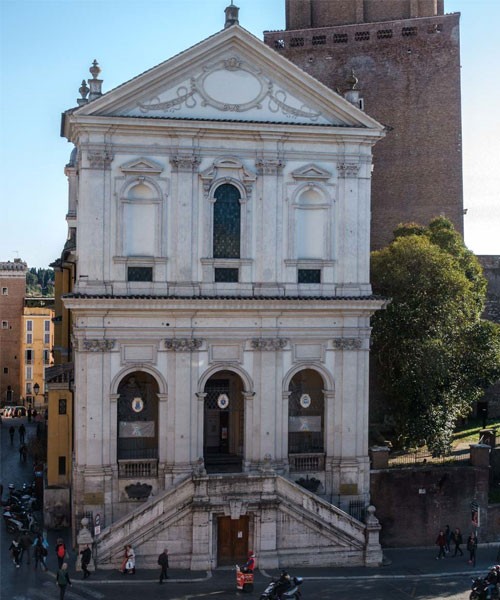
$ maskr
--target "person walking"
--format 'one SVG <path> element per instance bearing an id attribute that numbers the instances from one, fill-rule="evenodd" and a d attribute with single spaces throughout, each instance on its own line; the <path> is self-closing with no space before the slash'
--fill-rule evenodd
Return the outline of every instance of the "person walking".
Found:
<path id="1" fill-rule="evenodd" d="M 66 555 L 66 548 L 64 542 L 62 538 L 58 538 L 56 542 L 55 550 L 57 558 L 58 564 L 58 568 L 61 569 Z"/>
<path id="2" fill-rule="evenodd" d="M 440 530 L 436 540 L 436 545 L 438 545 L 439 549 L 438 555 L 436 557 L 437 561 L 439 559 L 445 558 L 445 551 L 446 543 L 445 536 L 443 530 Z"/>
<path id="3" fill-rule="evenodd" d="M 27 556 L 27 564 L 30 565 L 30 549 L 32 545 L 33 540 L 29 532 L 25 531 L 20 535 L 19 541 L 21 549 L 19 561 L 22 565 L 22 561 L 25 553 Z"/>
<path id="4" fill-rule="evenodd" d="M 445 537 L 445 552 L 448 553 L 450 552 L 450 546 L 452 533 L 449 525 L 446 525 L 444 533 Z"/>
<path id="5" fill-rule="evenodd" d="M 456 528 L 452 535 L 452 540 L 455 546 L 455 550 L 453 556 L 456 557 L 459 552 L 460 556 L 463 556 L 463 552 L 461 548 L 460 547 L 463 542 L 463 537 L 459 528 Z"/>
<path id="6" fill-rule="evenodd" d="M 27 458 L 27 446 L 24 442 L 19 448 L 20 460 L 25 463 Z"/>
<path id="7" fill-rule="evenodd" d="M 15 429 L 13 425 L 11 425 L 9 429 L 9 431 L 11 446 L 12 446 L 14 442 Z"/>
<path id="8" fill-rule="evenodd" d="M 68 584 L 71 588 L 72 584 L 67 571 L 68 565 L 64 562 L 61 566 L 57 573 L 56 578 L 56 583 L 59 587 L 60 593 L 60 600 L 64 600 L 64 597 Z"/>
<path id="9" fill-rule="evenodd" d="M 88 544 L 87 544 L 84 549 L 80 552 L 81 558 L 81 566 L 83 573 L 83 579 L 87 579 L 90 575 L 90 571 L 88 570 L 88 566 L 90 562 L 91 558 L 91 550 Z"/>
<path id="10" fill-rule="evenodd" d="M 467 550 L 469 553 L 469 559 L 468 563 L 472 565 L 473 566 L 475 566 L 476 562 L 477 539 L 476 535 L 472 531 L 469 537 L 468 536 L 467 545 Z"/>
<path id="11" fill-rule="evenodd" d="M 13 539 L 9 549 L 10 550 L 13 562 L 15 564 L 16 568 L 20 568 L 20 563 L 19 559 L 21 551 L 21 548 L 19 543 L 17 540 Z"/>
<path id="12" fill-rule="evenodd" d="M 44 571 L 48 570 L 46 563 L 46 558 L 48 554 L 48 543 L 44 539 L 41 534 L 37 534 L 37 536 L 33 544 L 34 569 L 36 572 L 39 562 Z"/>
<path id="13" fill-rule="evenodd" d="M 159 584 L 163 584 L 163 579 L 168 579 L 169 577 L 167 573 L 169 567 L 168 550 L 169 549 L 165 548 L 158 558 L 158 563 L 161 567 L 161 571 L 159 580 Z"/>
<path id="14" fill-rule="evenodd" d="M 18 432 L 19 434 L 19 440 L 21 445 L 24 444 L 25 440 L 26 429 L 23 423 L 19 426 Z"/>

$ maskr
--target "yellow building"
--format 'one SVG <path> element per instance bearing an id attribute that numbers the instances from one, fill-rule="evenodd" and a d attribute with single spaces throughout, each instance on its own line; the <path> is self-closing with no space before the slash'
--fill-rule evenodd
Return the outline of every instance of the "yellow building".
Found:
<path id="1" fill-rule="evenodd" d="M 60 259 L 52 264 L 55 274 L 54 358 L 54 365 L 46 372 L 46 382 L 48 401 L 48 410 L 47 477 L 44 498 L 44 522 L 49 526 L 61 524 L 58 520 L 62 518 L 64 525 L 70 525 L 70 491 L 72 479 L 73 423 L 73 383 L 74 379 L 71 344 L 71 313 L 63 307 L 62 296 L 72 291 L 73 286 L 74 268 L 71 258 L 74 241 L 70 236 Z"/>
<path id="2" fill-rule="evenodd" d="M 23 311 L 21 341 L 21 359 L 20 388 L 25 405 L 43 413 L 47 407 L 47 401 L 45 391 L 45 370 L 54 363 L 52 352 L 54 341 L 54 327 L 53 323 L 54 313 L 54 298 L 25 298 Z"/>

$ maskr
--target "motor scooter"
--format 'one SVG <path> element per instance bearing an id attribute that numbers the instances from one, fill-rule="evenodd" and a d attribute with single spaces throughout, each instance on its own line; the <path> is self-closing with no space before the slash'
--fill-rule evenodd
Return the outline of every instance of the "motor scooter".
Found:
<path id="1" fill-rule="evenodd" d="M 274 580 L 270 582 L 260 597 L 260 600 L 276 600 L 278 597 L 278 589 L 281 583 L 288 583 L 289 588 L 281 592 L 281 598 L 284 600 L 297 600 L 301 598 L 301 593 L 299 589 L 303 582 L 303 577 L 291 577 L 285 572 L 283 572 L 278 580 Z"/>
<path id="2" fill-rule="evenodd" d="M 471 593 L 470 591 L 469 600 L 486 600 L 488 596 L 488 588 L 489 584 L 486 578 L 481 577 L 477 577 L 472 580 Z M 491 600 L 498 600 L 500 596 L 499 595 L 498 585 L 495 585 L 492 590 L 491 595 Z"/>

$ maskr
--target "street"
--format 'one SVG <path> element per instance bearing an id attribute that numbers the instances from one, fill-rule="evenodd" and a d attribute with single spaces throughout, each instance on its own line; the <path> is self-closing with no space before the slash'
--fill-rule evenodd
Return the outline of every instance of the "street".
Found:
<path id="1" fill-rule="evenodd" d="M 466 600 L 469 596 L 472 571 L 470 575 L 464 574 L 464 566 L 448 559 L 442 563 L 435 563 L 433 552 L 421 552 L 418 556 L 423 557 L 412 564 L 409 551 L 392 549 L 391 556 L 395 562 L 397 557 L 407 556 L 404 568 L 397 571 L 390 566 L 386 572 L 382 569 L 307 569 L 305 573 L 298 569 L 291 570 L 291 575 L 304 575 L 304 582 L 301 589 L 303 599 L 327 599 L 354 598 L 358 600 L 398 600 L 410 598 L 418 600 L 428 600 L 436 598 L 447 598 L 451 600 Z M 202 577 L 176 573 L 175 568 L 169 571 L 170 578 L 163 586 L 158 585 L 156 572 L 138 570 L 136 575 L 123 578 L 116 572 L 99 570 L 87 580 L 82 581 L 81 574 L 74 571 L 75 553 L 70 552 L 69 570 L 73 585 L 66 593 L 65 600 L 136 600 L 143 595 L 152 600 L 226 600 L 238 598 L 258 599 L 270 579 L 270 574 L 257 570 L 255 576 L 255 588 L 253 592 L 244 594 L 236 590 L 234 570 L 219 569 Z M 28 566 L 25 555 L 21 568 L 16 568 L 12 561 L 8 550 L 11 539 L 2 523 L 0 529 L 0 547 L 2 559 L 0 563 L 1 600 L 58 600 L 59 590 L 55 583 L 56 560 L 53 541 L 61 532 L 48 531 L 48 538 L 51 545 L 47 562 L 49 572 L 34 571 L 32 562 Z M 21 422 L 25 423 L 28 438 L 35 435 L 36 426 L 25 419 L 12 419 L 4 418 L 0 432 L 1 452 L 1 482 L 4 487 L 4 498 L 9 482 L 17 486 L 32 480 L 32 467 L 30 459 L 25 464 L 20 461 L 17 429 Z M 8 429 L 12 424 L 17 428 L 14 444 L 10 444 Z M 452 568 L 461 570 L 453 574 L 444 575 Z M 435 571 L 439 566 L 443 575 Z"/>

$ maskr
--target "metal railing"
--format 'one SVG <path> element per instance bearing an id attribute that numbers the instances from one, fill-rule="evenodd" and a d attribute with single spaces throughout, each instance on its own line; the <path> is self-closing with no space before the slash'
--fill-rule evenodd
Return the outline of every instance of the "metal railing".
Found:
<path id="1" fill-rule="evenodd" d="M 389 454 L 388 464 L 389 468 L 395 467 L 418 466 L 448 466 L 451 464 L 461 464 L 470 462 L 470 449 L 466 449 L 441 456 L 433 456 L 428 450 L 420 450 L 398 454 Z"/>

